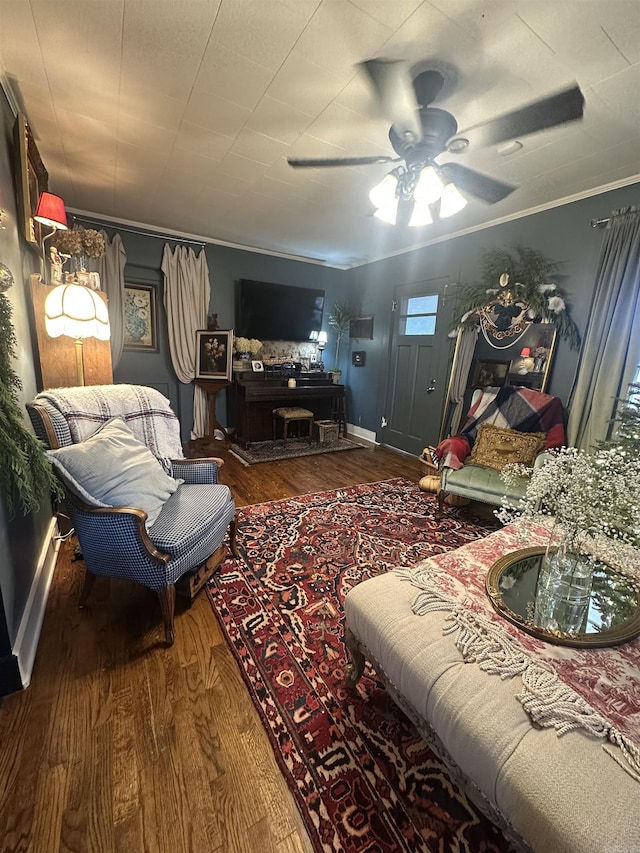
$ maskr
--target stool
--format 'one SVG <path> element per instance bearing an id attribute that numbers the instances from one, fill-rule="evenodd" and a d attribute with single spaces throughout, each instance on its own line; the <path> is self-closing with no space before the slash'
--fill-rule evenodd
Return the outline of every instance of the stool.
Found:
<path id="1" fill-rule="evenodd" d="M 338 434 L 346 435 L 346 419 L 345 402 L 344 395 L 340 397 L 334 397 L 332 400 L 332 412 L 331 414 L 332 420 L 337 421 L 338 425 Z"/>
<path id="2" fill-rule="evenodd" d="M 314 414 L 310 411 L 306 409 L 297 407 L 280 407 L 272 410 L 273 420 L 273 440 L 276 441 L 276 429 L 277 419 L 281 418 L 283 422 L 283 447 L 286 447 L 288 431 L 288 426 L 291 421 L 307 421 L 308 425 L 308 442 L 311 443 Z M 298 434 L 300 437 L 300 428 L 298 425 Z"/>

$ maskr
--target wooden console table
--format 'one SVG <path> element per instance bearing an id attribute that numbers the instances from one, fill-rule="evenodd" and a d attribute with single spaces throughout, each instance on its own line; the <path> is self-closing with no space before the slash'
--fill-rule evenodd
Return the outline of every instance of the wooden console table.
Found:
<path id="1" fill-rule="evenodd" d="M 272 409 L 278 406 L 299 406 L 311 410 L 316 420 L 331 419 L 338 421 L 340 434 L 346 432 L 345 385 L 331 384 L 324 375 L 310 374 L 302 374 L 297 379 L 296 388 L 288 388 L 286 378 L 271 378 L 247 372 L 246 376 L 239 372 L 231 395 L 235 401 L 236 425 L 236 439 L 246 447 L 252 442 L 272 439 Z"/>
<path id="2" fill-rule="evenodd" d="M 209 380 L 195 379 L 195 385 L 203 390 L 207 394 L 209 402 L 209 434 L 212 438 L 215 437 L 215 430 L 218 429 L 223 433 L 226 440 L 230 437 L 225 427 L 220 424 L 216 415 L 216 400 L 218 392 L 230 386 L 232 383 L 226 380 Z"/>

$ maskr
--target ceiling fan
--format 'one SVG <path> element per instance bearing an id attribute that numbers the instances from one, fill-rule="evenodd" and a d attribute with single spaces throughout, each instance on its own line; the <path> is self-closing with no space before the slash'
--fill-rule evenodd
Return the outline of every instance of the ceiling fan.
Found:
<path id="1" fill-rule="evenodd" d="M 455 162 L 438 163 L 436 159 L 444 152 L 461 153 L 469 146 L 498 144 L 582 118 L 585 98 L 577 85 L 475 126 L 460 134 L 456 120 L 450 112 L 430 106 L 440 94 L 446 77 L 439 69 L 431 68 L 421 71 L 413 80 L 407 63 L 401 60 L 374 59 L 361 63 L 372 85 L 382 112 L 392 122 L 388 137 L 397 156 L 374 156 L 313 159 L 287 158 L 293 168 L 316 168 L 391 163 L 399 163 L 370 193 L 377 217 L 392 224 L 399 220 L 413 225 L 423 225 L 433 221 L 433 216 L 444 218 L 462 209 L 467 203 L 460 191 L 493 205 L 505 198 L 517 188 Z"/>

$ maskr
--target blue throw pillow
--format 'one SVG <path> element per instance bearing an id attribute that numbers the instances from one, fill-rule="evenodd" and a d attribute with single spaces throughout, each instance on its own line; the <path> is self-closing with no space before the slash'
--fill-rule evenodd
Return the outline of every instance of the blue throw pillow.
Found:
<path id="1" fill-rule="evenodd" d="M 167 474 L 148 448 L 136 438 L 122 418 L 112 418 L 82 442 L 46 452 L 64 483 L 88 504 L 99 507 L 118 506 L 129 506 L 144 510 L 148 516 L 146 524 L 149 528 L 157 518 L 164 504 L 183 481 L 174 479 Z"/>

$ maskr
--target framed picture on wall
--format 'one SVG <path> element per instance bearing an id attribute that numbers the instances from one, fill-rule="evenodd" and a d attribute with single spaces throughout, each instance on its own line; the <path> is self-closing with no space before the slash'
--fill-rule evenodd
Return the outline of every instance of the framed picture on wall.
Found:
<path id="1" fill-rule="evenodd" d="M 125 282 L 124 289 L 124 349 L 130 351 L 138 351 L 157 352 L 159 348 L 158 339 L 156 304 L 156 288 L 151 285 Z"/>
<path id="2" fill-rule="evenodd" d="M 232 381 L 233 330 L 197 330 L 196 335 L 196 365 L 195 378 L 200 379 L 223 380 Z"/>
<path id="3" fill-rule="evenodd" d="M 475 388 L 494 387 L 501 387 L 505 384 L 510 365 L 510 361 L 491 360 L 478 360 L 474 363 L 471 375 L 471 387 Z"/>
<path id="4" fill-rule="evenodd" d="M 48 190 L 48 173 L 43 163 L 29 126 L 24 115 L 19 112 L 14 127 L 14 140 L 18 166 L 16 175 L 17 191 L 18 217 L 23 235 L 29 244 L 40 253 L 41 242 L 41 225 L 33 218 L 36 212 L 39 199 L 41 193 Z"/>

